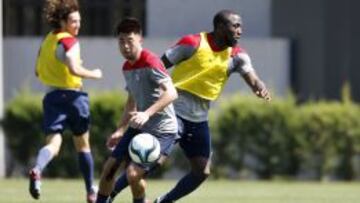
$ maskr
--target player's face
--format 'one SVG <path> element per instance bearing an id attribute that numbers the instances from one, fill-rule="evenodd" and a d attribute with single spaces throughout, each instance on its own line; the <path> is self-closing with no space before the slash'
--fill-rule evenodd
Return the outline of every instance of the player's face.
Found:
<path id="1" fill-rule="evenodd" d="M 79 32 L 81 24 L 80 26 L 81 19 L 80 14 L 78 11 L 76 11 L 69 14 L 67 19 L 65 23 L 63 23 L 63 29 L 69 33 L 74 36 L 77 36 Z"/>
<path id="2" fill-rule="evenodd" d="M 224 24 L 223 29 L 225 44 L 230 47 L 231 47 L 237 44 L 240 37 L 242 33 L 242 29 L 241 25 L 242 25 L 240 16 L 235 14 L 230 14 L 227 19 L 227 22 Z"/>
<path id="3" fill-rule="evenodd" d="M 131 61 L 135 61 L 139 55 L 140 51 L 141 51 L 142 37 L 140 34 L 132 33 L 120 33 L 118 39 L 119 48 L 121 53 L 126 59 Z"/>

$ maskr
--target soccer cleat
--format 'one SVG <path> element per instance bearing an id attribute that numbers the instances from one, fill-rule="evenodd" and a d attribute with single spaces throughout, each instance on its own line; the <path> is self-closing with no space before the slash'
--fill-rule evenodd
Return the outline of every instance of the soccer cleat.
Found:
<path id="1" fill-rule="evenodd" d="M 154 202 L 152 203 L 161 203 L 161 202 L 163 198 L 162 196 L 158 197 L 154 200 Z"/>
<path id="2" fill-rule="evenodd" d="M 98 188 L 96 186 L 92 186 L 92 190 L 88 193 L 87 192 L 86 200 L 87 198 L 87 203 L 95 203 L 96 201 Z"/>
<path id="3" fill-rule="evenodd" d="M 167 202 L 163 202 L 165 196 L 159 196 L 161 197 L 157 197 L 154 201 L 153 203 L 172 203 L 175 201 Z"/>
<path id="4" fill-rule="evenodd" d="M 106 202 L 107 203 L 112 203 L 114 199 L 111 197 L 110 196 Z"/>
<path id="5" fill-rule="evenodd" d="M 153 203 L 160 203 L 161 199 L 160 201 L 160 197 L 157 197 L 154 201 Z"/>
<path id="6" fill-rule="evenodd" d="M 118 193 L 114 191 L 112 191 L 108 199 L 108 202 L 106 203 L 112 203 L 117 195 Z"/>
<path id="7" fill-rule="evenodd" d="M 96 193 L 88 193 L 87 196 L 87 203 L 95 203 L 96 201 L 96 196 L 97 198 Z"/>
<path id="8" fill-rule="evenodd" d="M 41 178 L 40 171 L 36 169 L 32 169 L 31 171 L 30 169 L 29 176 L 30 183 L 29 186 L 29 191 L 31 195 L 34 199 L 38 199 L 40 198 L 41 184 Z"/>

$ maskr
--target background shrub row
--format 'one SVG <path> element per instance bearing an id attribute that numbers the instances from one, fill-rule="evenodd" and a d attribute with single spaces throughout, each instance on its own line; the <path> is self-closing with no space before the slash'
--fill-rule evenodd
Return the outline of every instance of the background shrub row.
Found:
<path id="1" fill-rule="evenodd" d="M 350 101 L 340 102 L 313 102 L 297 105 L 292 98 L 276 99 L 270 103 L 264 102 L 254 97 L 242 96 L 238 95 L 234 97 L 219 101 L 220 105 L 211 113 L 211 129 L 214 154 L 213 159 L 213 177 L 250 178 L 268 179 L 275 178 L 324 179 L 347 180 L 360 179 L 360 107 Z M 7 170 L 10 177 L 15 166 L 21 166 L 26 171 L 34 161 L 38 149 L 43 145 L 45 138 L 41 131 L 42 116 L 41 101 L 41 96 L 23 93 L 7 104 L 2 124 L 4 129 L 11 158 Z M 109 154 L 109 150 L 105 146 L 106 139 L 115 129 L 123 110 L 126 96 L 117 92 L 103 92 L 90 95 L 92 119 L 91 136 L 92 149 L 94 156 L 97 173 L 99 174 L 103 163 Z M 46 172 L 47 176 L 54 177 L 79 177 L 76 155 L 69 132 L 65 132 L 63 145 L 59 157 L 51 162 Z M 157 173 L 158 177 L 170 169 L 183 169 L 187 164 L 179 149 L 175 150 L 165 168 Z"/>

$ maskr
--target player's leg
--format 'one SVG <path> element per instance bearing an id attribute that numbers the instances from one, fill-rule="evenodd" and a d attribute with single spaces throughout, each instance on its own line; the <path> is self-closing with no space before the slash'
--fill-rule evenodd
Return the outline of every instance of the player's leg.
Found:
<path id="1" fill-rule="evenodd" d="M 62 142 L 62 138 L 60 133 L 56 133 L 56 134 L 47 135 L 46 138 L 46 143 L 39 151 L 37 156 L 36 163 L 35 167 L 32 169 L 35 169 L 39 171 L 41 173 L 45 168 L 50 161 L 59 153 Z"/>
<path id="2" fill-rule="evenodd" d="M 109 199 L 110 194 L 113 188 L 114 183 L 114 179 L 116 171 L 120 166 L 121 163 L 127 163 L 125 162 L 129 159 L 128 150 L 128 146 L 132 138 L 137 134 L 141 132 L 141 131 L 131 128 L 129 128 L 125 133 L 122 138 L 113 151 L 110 158 L 108 159 L 103 168 L 99 185 L 99 190 L 97 199 L 97 203 L 107 203 Z"/>
<path id="3" fill-rule="evenodd" d="M 181 178 L 173 189 L 165 195 L 157 198 L 155 202 L 156 203 L 169 203 L 174 202 L 179 199 L 189 194 L 197 189 L 206 179 L 209 176 L 210 172 L 210 162 L 207 158 L 203 157 L 198 157 L 190 159 L 191 165 L 192 168 L 190 172 Z"/>
<path id="4" fill-rule="evenodd" d="M 164 195 L 156 199 L 155 203 L 164 203 L 173 202 L 187 195 L 197 189 L 206 179 L 210 173 L 210 167 L 211 163 L 210 159 L 211 149 L 211 144 L 208 123 L 206 122 L 194 123 L 180 118 L 181 125 L 184 127 L 181 134 L 180 133 L 181 138 L 179 141 L 180 145 L 190 162 L 191 166 L 191 171 L 179 180 L 175 187 L 171 191 Z"/>
<path id="5" fill-rule="evenodd" d="M 171 152 L 176 141 L 176 134 L 164 134 L 163 136 L 157 137 L 161 147 L 161 157 L 157 162 L 156 164 L 152 166 L 147 168 L 145 171 L 145 177 L 150 174 L 154 171 L 164 163 Z M 111 200 L 115 199 L 116 196 L 124 189 L 129 185 L 126 173 L 123 173 L 123 174 L 119 176 L 115 184 L 113 191 L 112 191 L 110 196 Z"/>
<path id="6" fill-rule="evenodd" d="M 65 94 L 69 101 L 70 101 L 66 108 L 68 116 L 68 123 L 74 135 L 73 139 L 76 150 L 77 151 L 79 166 L 81 172 L 84 180 L 86 192 L 86 198 L 88 203 L 94 203 L 96 199 L 96 189 L 94 185 L 94 164 L 93 157 L 91 151 L 89 139 L 90 114 L 89 103 L 89 98 L 87 93 L 79 91 L 63 91 L 63 96 Z"/>
<path id="7" fill-rule="evenodd" d="M 36 165 L 30 170 L 29 175 L 30 182 L 29 187 L 29 191 L 32 197 L 36 199 L 39 199 L 41 190 L 41 176 L 42 172 L 50 161 L 58 154 L 61 146 L 62 140 L 62 139 L 61 135 L 57 133 L 58 134 L 55 134 L 47 135 L 46 140 L 46 145 L 39 150 L 36 161 Z"/>
<path id="8" fill-rule="evenodd" d="M 114 188 L 111 193 L 110 196 L 111 203 L 119 193 L 129 185 L 126 172 L 123 172 L 117 179 L 115 182 Z M 150 168 L 148 169 L 150 170 L 145 171 L 144 177 L 148 176 L 150 174 L 162 165 L 165 161 L 167 157 L 163 156 L 162 156 L 155 165 Z"/>
<path id="9" fill-rule="evenodd" d="M 123 172 L 117 179 L 115 183 L 114 188 L 110 195 L 111 200 L 112 199 L 116 199 L 114 198 L 124 189 L 129 185 L 127 177 L 126 172 Z"/>
<path id="10" fill-rule="evenodd" d="M 167 158 L 170 154 L 176 142 L 176 135 L 175 133 L 171 133 L 169 134 L 162 134 L 162 136 L 157 136 L 157 138 L 160 144 L 161 150 L 161 156 L 157 162 L 157 163 L 151 166 L 146 168 L 144 176 L 146 177 L 147 176 L 153 172 L 162 165 L 163 165 Z M 129 185 L 127 177 L 125 173 L 123 173 L 117 180 L 114 187 L 113 191 L 111 193 L 110 197 L 111 201 L 125 188 Z"/>
<path id="11" fill-rule="evenodd" d="M 106 161 L 101 173 L 99 185 L 99 191 L 98 191 L 96 203 L 107 203 L 109 198 L 110 192 L 112 191 L 113 187 L 115 174 L 117 170 L 120 166 L 120 162 L 116 159 L 113 157 L 109 157 L 107 161 Z"/>
<path id="12" fill-rule="evenodd" d="M 96 187 L 94 184 L 94 163 L 93 158 L 90 147 L 89 138 L 89 132 L 87 131 L 81 135 L 73 137 L 75 147 L 78 154 L 78 159 L 79 167 L 83 177 L 85 184 L 86 194 L 87 192 L 86 198 L 88 203 L 94 203 L 96 199 L 96 195 L 97 191 Z"/>
<path id="13" fill-rule="evenodd" d="M 44 114 L 43 125 L 43 130 L 46 136 L 46 142 L 45 146 L 40 149 L 37 156 L 36 161 L 36 165 L 30 170 L 29 175 L 30 182 L 29 186 L 29 190 L 32 197 L 36 199 L 40 198 L 40 188 L 41 184 L 40 180 L 42 171 L 44 170 L 47 165 L 59 152 L 62 141 L 61 133 L 62 133 L 64 129 L 64 125 L 66 121 L 67 117 L 66 113 L 62 110 L 62 104 L 65 102 L 58 91 L 54 91 L 45 95 L 43 102 L 43 110 Z"/>
<path id="14" fill-rule="evenodd" d="M 131 190 L 133 197 L 133 203 L 144 203 L 145 201 L 145 192 L 146 182 L 143 178 L 145 173 L 145 170 L 141 167 L 133 163 L 130 163 L 126 171 L 127 177 Z"/>

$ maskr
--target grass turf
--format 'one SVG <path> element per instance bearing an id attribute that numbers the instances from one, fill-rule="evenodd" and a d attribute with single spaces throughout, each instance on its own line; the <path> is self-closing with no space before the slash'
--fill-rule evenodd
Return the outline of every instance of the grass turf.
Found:
<path id="1" fill-rule="evenodd" d="M 339 203 L 356 203 L 360 202 L 360 183 L 334 182 L 290 182 L 272 181 L 268 182 L 258 181 L 251 182 L 241 181 L 208 181 L 204 184 L 195 192 L 178 202 L 189 203 Z M 56 203 L 61 203 L 65 202 L 78 203 L 85 202 L 85 194 L 83 184 L 81 180 L 48 179 L 43 180 L 43 186 L 42 195 L 40 200 L 33 200 L 28 193 L 28 181 L 25 179 L 0 179 L 0 203 L 43 203 L 47 202 Z M 149 181 L 147 194 L 148 198 L 152 200 L 158 195 L 166 191 L 174 185 L 176 181 Z M 131 195 L 128 188 L 116 198 L 115 203 L 131 203 Z"/>

